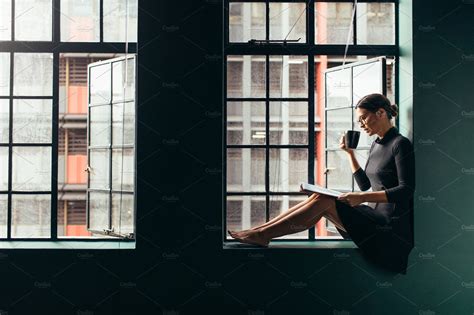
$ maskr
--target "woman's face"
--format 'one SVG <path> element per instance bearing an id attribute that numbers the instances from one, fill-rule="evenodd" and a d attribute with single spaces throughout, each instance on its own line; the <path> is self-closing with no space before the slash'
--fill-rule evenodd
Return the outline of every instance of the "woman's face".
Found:
<path id="1" fill-rule="evenodd" d="M 374 113 L 362 108 L 357 108 L 356 113 L 360 128 L 366 132 L 369 136 L 376 134 L 379 129 L 382 114 L 381 116 L 377 115 L 377 113 Z M 380 108 L 379 111 L 383 111 Z"/>

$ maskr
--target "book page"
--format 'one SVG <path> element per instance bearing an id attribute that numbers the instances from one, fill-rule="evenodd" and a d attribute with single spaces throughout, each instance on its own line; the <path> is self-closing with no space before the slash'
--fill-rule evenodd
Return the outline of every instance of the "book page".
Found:
<path id="1" fill-rule="evenodd" d="M 318 185 L 316 185 L 305 183 L 301 183 L 301 189 L 306 191 L 310 191 L 322 194 L 331 196 L 336 197 L 340 196 L 343 193 L 338 191 L 328 189 Z"/>

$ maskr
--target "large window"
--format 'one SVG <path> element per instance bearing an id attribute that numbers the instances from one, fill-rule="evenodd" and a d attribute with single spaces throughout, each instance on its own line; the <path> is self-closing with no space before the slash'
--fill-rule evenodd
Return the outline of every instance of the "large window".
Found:
<path id="1" fill-rule="evenodd" d="M 92 0 L 78 1 L 56 0 L 5 0 L 0 2 L 0 240 L 90 240 L 98 238 L 110 240 L 134 238 L 134 224 L 135 130 L 135 97 L 131 87 L 135 84 L 135 59 L 137 34 L 137 0 Z M 111 159 L 107 169 L 113 169 L 114 181 L 121 187 L 105 187 L 110 197 L 106 202 L 101 194 L 93 195 L 87 185 L 91 178 L 91 169 L 100 168 L 89 160 L 98 155 L 90 151 L 92 141 L 100 141 L 101 135 L 92 135 L 91 117 L 89 91 L 102 84 L 98 78 L 92 86 L 88 86 L 88 67 L 99 61 L 107 63 L 111 66 L 110 90 L 114 92 L 107 104 L 111 116 L 107 126 L 115 142 L 106 150 Z M 93 229 L 88 223 L 91 217 L 96 217 L 103 212 L 109 214 L 108 224 Z M 123 63 L 129 64 L 128 60 L 133 60 L 133 70 L 123 68 Z"/>
<path id="2" fill-rule="evenodd" d="M 373 69 L 362 69 L 366 61 L 375 57 L 383 56 L 383 78 L 377 82 L 384 86 L 377 90 L 385 93 L 392 101 L 396 101 L 395 77 L 398 54 L 395 19 L 397 7 L 396 1 L 359 1 L 356 7 L 350 2 L 310 2 L 234 1 L 225 0 L 225 100 L 224 104 L 225 134 L 225 170 L 224 231 L 228 229 L 245 229 L 266 222 L 307 197 L 299 191 L 299 182 L 309 182 L 350 191 L 354 189 L 352 176 L 347 161 L 341 160 L 346 157 L 331 145 L 341 130 L 351 129 L 353 125 L 353 107 L 358 98 L 352 96 L 372 92 Z M 338 110 L 326 108 L 327 95 L 325 86 L 331 82 L 331 76 L 344 76 L 343 71 L 332 71 L 328 69 L 356 63 L 360 65 L 349 70 L 361 72 L 354 77 L 355 84 L 350 96 L 333 97 L 329 100 Z M 323 218 L 312 229 L 280 238 L 288 240 L 321 240 L 341 237 L 332 223 Z M 366 153 L 362 145 L 359 155 L 362 164 Z M 367 143 L 372 140 L 364 138 L 362 142 Z M 224 239 L 231 239 L 224 233 Z M 351 76 L 348 85 L 354 80 Z"/>

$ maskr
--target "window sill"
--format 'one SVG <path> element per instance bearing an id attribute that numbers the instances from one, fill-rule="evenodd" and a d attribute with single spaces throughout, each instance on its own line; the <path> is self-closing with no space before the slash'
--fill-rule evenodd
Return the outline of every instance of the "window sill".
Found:
<path id="1" fill-rule="evenodd" d="M 262 250 L 275 249 L 336 249 L 353 249 L 358 247 L 353 241 L 344 240 L 346 241 L 276 241 L 270 242 L 269 246 L 266 248 L 235 242 L 223 242 L 223 249 L 258 249 Z"/>
<path id="2" fill-rule="evenodd" d="M 0 249 L 66 249 L 73 250 L 80 249 L 95 250 L 95 249 L 99 250 L 116 249 L 120 250 L 129 249 L 135 249 L 136 247 L 135 242 L 128 241 L 124 242 L 116 241 L 118 242 L 104 241 L 105 242 L 97 241 L 92 242 L 88 241 L 0 241 Z"/>

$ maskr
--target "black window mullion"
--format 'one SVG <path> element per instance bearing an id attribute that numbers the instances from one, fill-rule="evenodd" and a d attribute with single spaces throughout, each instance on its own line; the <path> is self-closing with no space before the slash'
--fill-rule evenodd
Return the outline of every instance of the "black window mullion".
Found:
<path id="1" fill-rule="evenodd" d="M 284 45 L 280 44 L 251 45 L 245 44 L 234 44 L 227 46 L 226 50 L 229 55 L 262 55 L 266 54 L 277 55 L 304 55 L 310 52 L 316 55 L 337 55 L 343 56 L 346 49 L 346 44 L 337 44 L 311 45 L 304 43 L 306 44 L 288 44 Z M 399 48 L 395 45 L 354 45 L 350 43 L 349 47 L 347 49 L 347 55 L 398 55 L 399 53 Z"/>
<path id="2" fill-rule="evenodd" d="M 14 67 L 14 54 L 10 52 L 10 87 L 9 92 L 10 96 L 9 105 L 9 141 L 8 164 L 8 199 L 7 222 L 7 239 L 11 239 L 12 212 L 12 157 L 13 129 L 13 98 L 12 98 L 14 86 L 13 87 Z M 14 24 L 13 16 L 12 19 L 12 28 Z M 12 6 L 14 6 L 14 1 L 12 1 Z"/>
<path id="3" fill-rule="evenodd" d="M 60 54 L 57 52 L 53 54 L 53 100 L 52 104 L 53 108 L 52 113 L 52 155 L 51 162 L 52 160 L 51 177 L 51 239 L 56 240 L 58 236 L 58 225 L 57 227 L 58 220 L 57 216 L 58 212 L 58 168 L 59 166 L 58 161 L 59 129 L 58 131 L 59 111 L 59 62 Z M 59 2 L 59 0 L 55 0 L 55 2 Z"/>
<path id="4" fill-rule="evenodd" d="M 306 29 L 307 37 L 307 42 L 310 46 L 315 44 L 315 6 L 314 1 L 308 0 L 307 3 L 307 10 L 306 14 L 307 20 L 307 25 Z"/>
<path id="5" fill-rule="evenodd" d="M 86 200 L 86 224 L 87 230 L 90 230 L 90 214 L 89 216 L 90 208 L 90 150 L 90 118 L 91 106 L 90 108 L 91 100 L 91 95 L 89 85 L 90 85 L 91 71 L 92 67 L 87 67 L 87 87 L 88 85 L 87 94 L 87 119 L 86 128 L 87 136 L 86 134 L 87 156 L 87 168 L 86 166 L 87 173 L 87 177 Z"/>
<path id="6" fill-rule="evenodd" d="M 19 41 L 13 42 L 9 41 L 1 42 L 0 48 L 0 52 L 14 52 L 18 53 L 23 52 L 32 52 L 51 53 L 55 52 L 68 53 L 76 53 L 80 52 L 91 53 L 117 54 L 121 54 L 125 51 L 126 43 L 107 43 L 107 44 L 92 42 L 63 42 L 59 43 L 34 41 Z M 128 53 L 137 53 L 137 43 L 128 43 Z"/>
<path id="7" fill-rule="evenodd" d="M 353 45 L 357 45 L 357 7 L 354 2 L 353 5 L 353 10 L 355 10 L 354 14 L 353 25 L 352 23 L 353 31 Z"/>
<path id="8" fill-rule="evenodd" d="M 52 31 L 53 29 L 52 39 L 53 43 L 59 43 L 60 41 L 60 20 L 61 16 L 60 11 L 61 13 L 60 4 L 61 0 L 53 0 L 52 24 Z"/>
<path id="9" fill-rule="evenodd" d="M 112 162 L 113 164 L 112 157 L 113 153 L 112 149 L 113 139 L 113 108 L 112 104 L 113 98 L 113 72 L 114 70 L 113 63 L 110 63 L 110 77 L 111 75 L 110 84 L 110 105 L 109 103 L 110 109 L 110 139 L 108 151 L 109 155 L 109 207 L 108 212 L 109 210 L 109 217 L 108 228 L 111 232 L 112 228 L 112 182 L 113 178 L 112 169 L 113 171 Z M 125 104 L 122 105 L 125 106 Z"/>
<path id="10" fill-rule="evenodd" d="M 270 12 L 269 5 L 270 1 L 268 0 L 266 0 L 266 33 L 266 40 L 269 40 L 270 36 Z"/>
<path id="11" fill-rule="evenodd" d="M 15 0 L 12 0 L 11 3 L 11 41 L 14 41 L 15 39 Z"/>
<path id="12" fill-rule="evenodd" d="M 309 183 L 314 184 L 315 180 L 314 175 L 315 162 L 314 164 L 315 136 L 315 115 L 316 111 L 315 94 L 314 88 L 315 84 L 315 72 L 314 55 L 308 55 L 308 94 L 309 99 L 308 106 L 308 142 L 310 153 L 309 151 L 308 178 Z"/>
<path id="13" fill-rule="evenodd" d="M 309 151 L 308 158 L 309 156 L 308 165 L 308 182 L 314 185 L 315 181 L 314 175 L 315 173 L 315 114 L 316 112 L 315 93 L 314 89 L 315 85 L 315 72 L 314 55 L 310 54 L 308 57 L 308 96 L 309 100 L 308 105 L 308 139 Z M 314 241 L 315 237 L 315 228 L 313 225 L 309 230 L 309 239 Z"/>
<path id="14" fill-rule="evenodd" d="M 230 30 L 229 24 L 230 8 L 229 1 L 224 1 L 224 18 L 223 16 L 224 22 L 224 31 L 223 29 L 224 37 L 224 45 L 227 45 L 229 42 L 229 38 L 230 38 L 229 34 Z M 226 58 L 223 59 L 226 60 Z"/>
<path id="15" fill-rule="evenodd" d="M 327 188 L 328 177 L 327 166 L 328 155 L 327 144 L 327 97 L 324 98 L 324 117 L 323 121 L 324 125 L 324 149 L 325 147 L 324 154 L 325 163 L 324 172 L 324 179 L 325 181 L 324 186 Z M 327 94 L 327 92 L 326 85 L 324 85 L 324 89 L 325 97 Z M 326 81 L 327 75 L 325 72 L 324 77 L 325 83 Z"/>
<path id="16" fill-rule="evenodd" d="M 291 98 L 293 97 L 281 98 L 274 97 L 266 98 L 237 98 L 233 97 L 231 98 L 227 98 L 228 103 L 229 102 L 266 102 L 264 101 L 268 100 L 271 102 L 308 102 L 309 98 Z"/>
<path id="17" fill-rule="evenodd" d="M 399 96 L 399 83 L 398 85 L 399 77 L 399 55 L 395 55 L 397 56 L 394 56 L 394 62 L 392 68 L 393 76 L 395 79 L 392 84 L 393 84 L 394 88 L 394 96 L 395 104 L 400 104 L 399 101 L 400 101 Z M 398 1 L 394 3 L 395 17 L 395 44 L 398 48 L 399 46 L 399 5 Z M 399 128 L 399 116 L 398 114 L 395 118 L 395 123 Z"/>
<path id="18" fill-rule="evenodd" d="M 270 190 L 270 181 L 269 177 L 270 167 L 270 146 L 269 148 L 270 142 L 270 103 L 269 99 L 270 95 L 270 56 L 266 54 L 266 65 L 265 69 L 266 71 L 265 75 L 266 85 L 266 98 L 267 98 L 265 103 L 266 107 L 265 118 L 266 123 L 265 128 L 266 126 L 266 138 L 265 149 L 266 153 L 265 156 L 266 160 L 265 165 L 265 184 L 266 198 L 265 209 L 266 221 L 269 221 L 270 213 L 270 198 L 269 194 Z M 268 23 L 268 1 L 267 3 L 267 25 Z"/>
<path id="19" fill-rule="evenodd" d="M 103 21 L 104 11 L 103 4 L 103 0 L 100 0 L 100 14 L 99 19 L 100 17 L 99 29 L 100 37 L 99 42 L 102 43 L 103 43 L 104 39 L 103 38 L 103 31 L 104 25 Z"/>
<path id="20" fill-rule="evenodd" d="M 224 54 L 223 75 L 223 105 L 224 103 L 223 116 L 224 120 L 223 125 L 222 141 L 224 150 L 221 155 L 223 165 L 222 169 L 223 175 L 222 192 L 224 197 L 222 201 L 222 209 L 224 209 L 223 214 L 222 221 L 222 240 L 225 240 L 227 237 L 227 195 L 228 197 L 227 188 L 227 150 L 228 152 L 227 143 L 227 95 L 228 97 L 227 88 L 227 59 L 228 57 L 224 50 Z M 228 22 L 227 24 L 224 24 L 225 32 L 229 32 Z M 225 3 L 226 7 L 229 8 L 229 4 L 227 0 Z M 231 14 L 228 10 L 226 14 Z M 224 42 L 224 46 L 228 43 Z"/>

